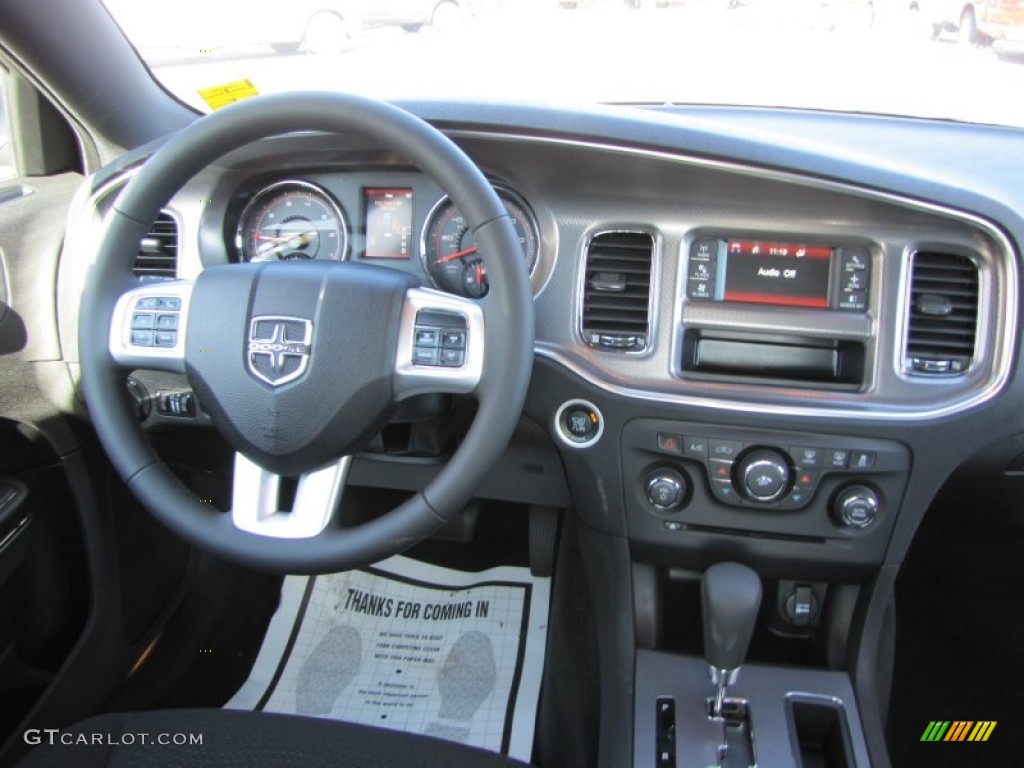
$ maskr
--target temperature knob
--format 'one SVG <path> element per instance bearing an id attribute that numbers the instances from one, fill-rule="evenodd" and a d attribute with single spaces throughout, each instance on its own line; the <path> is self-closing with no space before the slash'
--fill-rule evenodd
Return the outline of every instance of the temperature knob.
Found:
<path id="1" fill-rule="evenodd" d="M 749 500 L 761 503 L 771 503 L 781 498 L 789 488 L 791 474 L 789 464 L 785 457 L 777 451 L 766 449 L 758 449 L 747 454 L 739 461 L 736 475 L 742 495 Z"/>

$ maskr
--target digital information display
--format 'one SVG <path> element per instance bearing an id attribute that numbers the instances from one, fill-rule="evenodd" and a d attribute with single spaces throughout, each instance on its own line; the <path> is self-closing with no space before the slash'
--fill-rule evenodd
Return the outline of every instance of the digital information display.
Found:
<path id="1" fill-rule="evenodd" d="M 691 247 L 686 295 L 692 299 L 809 308 L 866 311 L 870 278 L 870 259 L 866 249 L 859 247 L 836 248 L 832 246 L 729 238 L 697 240 Z"/>
<path id="2" fill-rule="evenodd" d="M 364 201 L 366 244 L 364 257 L 370 259 L 410 259 L 413 248 L 413 190 L 409 188 L 364 188 Z"/>

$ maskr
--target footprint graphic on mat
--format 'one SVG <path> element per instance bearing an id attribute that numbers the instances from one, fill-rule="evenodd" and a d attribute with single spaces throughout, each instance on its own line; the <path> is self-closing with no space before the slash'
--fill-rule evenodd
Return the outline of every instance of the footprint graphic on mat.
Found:
<path id="1" fill-rule="evenodd" d="M 352 683 L 360 668 L 362 655 L 362 643 L 360 635 L 354 628 L 347 626 L 334 626 L 322 639 L 300 668 L 298 675 L 296 689 L 297 710 L 298 714 L 319 715 L 329 714 L 341 693 Z"/>
<path id="2" fill-rule="evenodd" d="M 493 691 L 496 683 L 497 669 L 492 643 L 487 635 L 478 631 L 470 631 L 461 635 L 449 652 L 438 673 L 438 688 L 441 702 L 438 714 L 438 722 L 428 724 L 425 732 L 430 735 L 445 739 L 463 742 L 470 736 L 470 723 L 480 708 Z"/>

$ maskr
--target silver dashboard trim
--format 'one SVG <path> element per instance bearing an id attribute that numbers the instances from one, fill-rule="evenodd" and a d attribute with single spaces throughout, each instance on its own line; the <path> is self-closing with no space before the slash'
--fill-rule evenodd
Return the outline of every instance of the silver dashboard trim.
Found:
<path id="1" fill-rule="evenodd" d="M 659 390 L 639 390 L 607 381 L 551 345 L 537 343 L 535 353 L 562 365 L 591 384 L 611 394 L 639 400 L 690 406 L 718 411 L 839 419 L 862 419 L 868 417 L 884 421 L 920 421 L 957 414 L 988 402 L 1006 386 L 1010 377 L 1016 326 L 1016 321 L 992 329 L 982 310 L 987 304 L 984 294 L 979 304 L 979 333 L 990 339 L 994 355 L 990 374 L 982 385 L 968 391 L 963 397 L 938 406 L 902 406 L 864 402 L 833 402 L 827 407 L 802 406 L 763 401 L 749 401 L 681 394 Z M 1002 317 L 1017 318 L 1019 303 L 1019 273 L 1016 253 L 1008 238 L 997 225 L 982 217 L 937 204 L 925 202 L 893 193 L 872 190 L 849 183 L 829 180 L 801 174 L 663 151 L 558 137 L 456 129 L 446 133 L 454 138 L 563 146 L 713 169 L 869 199 L 952 219 L 984 231 L 1000 247 L 994 255 L 1001 258 L 1006 278 L 1000 297 L 1005 305 Z M 904 267 L 897 288 L 898 318 L 906 316 L 906 299 L 903 289 L 907 276 Z M 896 327 L 895 350 L 905 347 L 906 321 L 899 319 Z M 910 380 L 926 387 L 933 383 L 916 377 Z M 903 376 L 898 361 L 892 360 L 896 375 Z M 988 270 L 981 270 L 982 280 L 989 280 Z"/>
<path id="2" fill-rule="evenodd" d="M 540 341 L 535 346 L 535 355 L 551 360 L 606 393 L 640 401 L 689 406 L 719 412 L 750 413 L 843 420 L 871 418 L 883 421 L 906 422 L 922 421 L 957 414 L 984 404 L 996 396 L 1009 382 L 1016 336 L 1016 321 L 993 328 L 984 315 L 992 313 L 991 303 L 983 292 L 979 306 L 979 349 L 983 355 L 988 347 L 993 351 L 991 370 L 982 385 L 969 390 L 965 395 L 937 406 L 921 405 L 903 406 L 865 402 L 831 402 L 828 407 L 805 406 L 652 390 L 640 390 L 603 379 L 591 368 L 562 351 L 561 347 Z M 992 254 L 1001 260 L 1004 273 L 992 276 L 992 270 L 981 270 L 981 289 L 998 289 L 1003 307 L 1002 317 L 1016 318 L 1019 310 L 1019 269 L 1015 249 L 999 227 L 985 218 L 945 206 L 895 194 L 801 174 L 664 151 L 590 141 L 492 131 L 453 129 L 445 132 L 451 138 L 574 147 L 630 157 L 643 157 L 677 164 L 718 170 L 878 201 L 958 221 L 983 231 L 998 247 Z M 139 169 L 135 165 L 93 190 L 88 190 L 74 201 L 69 217 L 68 244 L 72 253 L 88 250 L 70 235 L 98 223 L 91 216 L 103 217 L 101 203 Z M 901 268 L 897 296 L 899 304 L 894 349 L 897 357 L 905 345 L 907 269 Z M 897 376 L 906 378 L 899 359 L 890 360 Z M 663 248 L 659 234 L 655 234 L 655 258 L 660 258 Z M 179 262 L 190 241 L 179 236 Z M 80 280 L 91 258 L 85 258 L 76 269 Z M 936 384 L 916 377 L 910 380 L 923 387 Z M 929 245 L 923 241 L 908 248 L 908 253 Z M 174 198 L 164 210 L 176 215 Z M 678 383 L 667 370 L 665 383 Z M 638 226 L 622 228 L 631 231 L 651 231 Z"/>

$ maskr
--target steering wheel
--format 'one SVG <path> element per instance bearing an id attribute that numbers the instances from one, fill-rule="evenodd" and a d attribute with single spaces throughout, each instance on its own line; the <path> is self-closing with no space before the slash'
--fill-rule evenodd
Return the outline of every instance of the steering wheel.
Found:
<path id="1" fill-rule="evenodd" d="M 140 167 L 113 204 L 81 301 L 79 338 L 82 384 L 92 422 L 116 470 L 141 502 L 170 529 L 200 547 L 249 566 L 281 572 L 322 573 L 366 565 L 406 549 L 444 525 L 468 500 L 502 454 L 518 420 L 528 387 L 533 351 L 533 301 L 528 277 L 509 215 L 486 178 L 456 145 L 427 123 L 395 106 L 349 94 L 292 93 L 258 97 L 207 115 L 174 135 Z M 462 212 L 475 235 L 491 280 L 488 295 L 476 301 L 422 288 L 414 277 L 399 270 L 353 262 L 289 262 L 230 264 L 205 268 L 196 279 L 140 284 L 131 273 L 138 246 L 162 206 L 197 172 L 233 149 L 268 136 L 310 130 L 364 135 L 405 156 L 440 184 Z M 428 392 L 471 394 L 480 404 L 467 436 L 432 482 L 394 510 L 359 526 L 341 528 L 335 518 L 352 455 L 383 427 L 403 399 Z M 141 368 L 184 373 L 216 428 L 236 452 L 231 510 L 226 514 L 199 500 L 154 453 L 125 397 L 125 372 Z M 282 477 L 298 477 L 293 508 L 280 509 Z M 437 358 L 415 351 L 424 342 L 445 349 Z"/>

